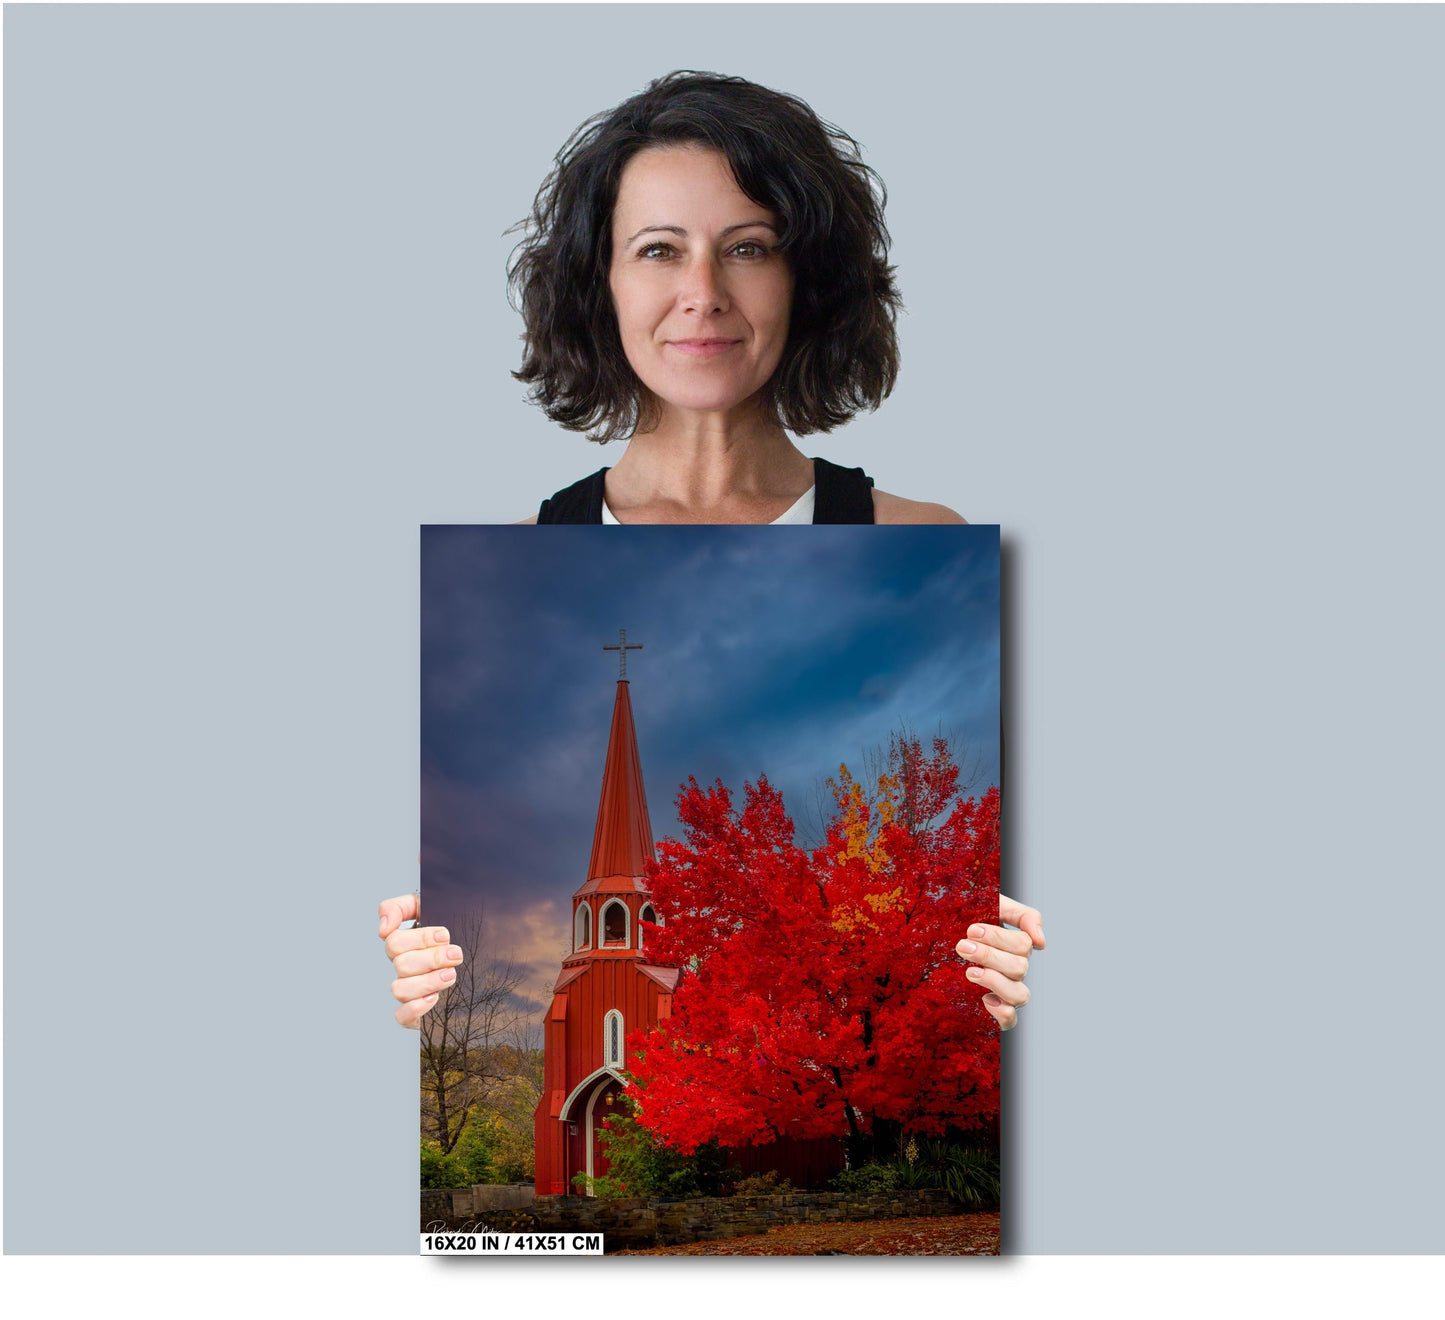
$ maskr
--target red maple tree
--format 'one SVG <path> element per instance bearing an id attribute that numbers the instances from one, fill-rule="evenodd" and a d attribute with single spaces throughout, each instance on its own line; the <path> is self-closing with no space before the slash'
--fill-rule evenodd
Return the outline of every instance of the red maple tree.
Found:
<path id="1" fill-rule="evenodd" d="M 763 777 L 745 787 L 745 806 L 738 813 L 721 781 L 704 790 L 691 777 L 676 799 L 686 838 L 661 842 L 648 878 L 662 923 L 645 927 L 649 961 L 684 968 L 669 1019 L 629 1037 L 638 1121 L 660 1140 L 686 1151 L 714 1138 L 728 1146 L 831 1135 L 865 1142 L 888 1156 L 910 1134 L 937 1136 L 991 1122 L 998 1111 L 998 1029 L 953 947 L 972 921 L 996 921 L 999 855 L 999 795 L 993 788 L 977 799 L 957 798 L 957 767 L 941 737 L 926 754 L 916 739 L 894 740 L 890 767 L 870 795 L 841 766 L 825 841 L 811 852 L 797 845 L 781 794 Z"/>

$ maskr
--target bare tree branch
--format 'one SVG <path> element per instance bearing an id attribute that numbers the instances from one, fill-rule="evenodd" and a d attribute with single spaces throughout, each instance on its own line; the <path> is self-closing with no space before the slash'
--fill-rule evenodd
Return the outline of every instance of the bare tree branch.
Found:
<path id="1" fill-rule="evenodd" d="M 461 946 L 465 955 L 454 984 L 440 995 L 438 1003 L 421 1022 L 421 1111 L 424 1131 L 450 1154 L 461 1135 L 472 1107 L 484 1098 L 490 1086 L 510 1074 L 508 1058 L 500 1051 L 527 1016 L 513 995 L 524 976 L 509 958 L 494 957 L 488 948 L 486 916 L 479 911 L 453 930 L 453 941 Z"/>

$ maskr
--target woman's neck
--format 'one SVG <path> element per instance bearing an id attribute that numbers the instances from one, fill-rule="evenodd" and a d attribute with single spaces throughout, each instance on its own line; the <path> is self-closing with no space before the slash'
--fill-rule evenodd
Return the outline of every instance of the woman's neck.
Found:
<path id="1" fill-rule="evenodd" d="M 655 430 L 635 435 L 604 481 L 608 506 L 622 522 L 721 523 L 767 523 L 787 510 L 813 483 L 812 463 L 779 428 L 754 416 L 735 418 L 710 416 L 696 417 L 665 416 Z"/>

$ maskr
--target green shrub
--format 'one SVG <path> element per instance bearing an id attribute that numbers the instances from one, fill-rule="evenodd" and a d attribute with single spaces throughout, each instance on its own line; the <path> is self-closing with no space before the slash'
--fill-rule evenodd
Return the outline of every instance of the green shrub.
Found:
<path id="1" fill-rule="evenodd" d="M 493 1168 L 493 1158 L 499 1152 L 500 1140 L 495 1120 L 474 1108 L 469 1112 L 460 1137 L 451 1153 L 466 1176 L 462 1186 L 499 1181 Z"/>
<path id="2" fill-rule="evenodd" d="M 895 1174 L 895 1186 L 905 1189 L 915 1189 L 938 1186 L 937 1172 L 917 1161 L 911 1162 L 905 1158 L 900 1158 L 892 1167 Z"/>
<path id="3" fill-rule="evenodd" d="M 525 1180 L 521 1170 L 507 1163 L 499 1121 L 474 1107 L 469 1113 L 461 1135 L 450 1153 L 443 1153 L 439 1142 L 422 1137 L 421 1142 L 421 1187 L 426 1188 L 461 1188 L 483 1183 L 493 1183 Z"/>
<path id="4" fill-rule="evenodd" d="M 973 1209 L 989 1209 L 998 1207 L 1001 1193 L 999 1156 L 996 1150 L 935 1139 L 911 1140 L 908 1148 L 915 1154 L 913 1159 L 902 1157 L 893 1166 L 899 1188 L 943 1188 L 961 1203 Z"/>
<path id="5" fill-rule="evenodd" d="M 454 1155 L 443 1154 L 439 1143 L 422 1137 L 420 1151 L 420 1185 L 422 1189 L 449 1189 L 469 1186 L 460 1163 Z"/>
<path id="6" fill-rule="evenodd" d="M 944 1165 L 944 1187 L 961 1203 L 976 1209 L 992 1209 L 999 1207 L 1001 1194 L 1000 1164 L 997 1152 L 984 1149 L 955 1148 L 949 1152 Z"/>
<path id="7" fill-rule="evenodd" d="M 897 1186 L 898 1173 L 893 1166 L 871 1162 L 857 1168 L 842 1170 L 832 1178 L 830 1185 L 837 1191 L 857 1195 L 866 1195 L 871 1193 L 892 1190 Z"/>
<path id="8" fill-rule="evenodd" d="M 743 1196 L 762 1195 L 791 1192 L 793 1188 L 789 1180 L 780 1177 L 778 1171 L 771 1170 L 743 1177 L 735 1185 L 734 1194 Z"/>
<path id="9" fill-rule="evenodd" d="M 725 1173 L 725 1159 L 716 1141 L 709 1142 L 688 1153 L 656 1141 L 650 1132 L 637 1122 L 632 1098 L 621 1094 L 603 1122 L 603 1131 L 599 1133 L 600 1147 L 608 1163 L 607 1175 L 592 1180 L 592 1194 L 601 1197 L 693 1197 L 719 1194 Z M 585 1173 L 573 1181 L 585 1193 L 587 1182 Z"/>
<path id="10" fill-rule="evenodd" d="M 576 1195 L 592 1195 L 597 1197 L 613 1199 L 641 1194 L 630 1191 L 615 1177 L 608 1175 L 596 1176 L 589 1181 L 586 1171 L 578 1171 L 570 1180 Z"/>

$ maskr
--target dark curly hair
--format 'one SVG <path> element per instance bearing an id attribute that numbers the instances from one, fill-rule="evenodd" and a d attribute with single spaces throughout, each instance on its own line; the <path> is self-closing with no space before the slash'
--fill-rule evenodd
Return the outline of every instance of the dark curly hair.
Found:
<path id="1" fill-rule="evenodd" d="M 623 169 L 638 151 L 658 145 L 700 144 L 723 152 L 743 193 L 780 219 L 779 251 L 785 253 L 795 280 L 789 334 L 779 365 L 765 388 L 765 403 L 781 426 L 799 435 L 832 430 L 863 409 L 876 409 L 895 384 L 899 363 L 895 324 L 901 302 L 887 258 L 890 240 L 883 218 L 886 190 L 850 135 L 822 121 L 803 100 L 739 78 L 684 69 L 654 80 L 644 91 L 582 123 L 560 150 L 526 220 L 513 228 L 525 234 L 509 261 L 508 296 L 525 321 L 523 363 L 513 377 L 531 386 L 529 396 L 554 422 L 604 443 L 653 424 L 652 399 L 626 361 L 609 289 L 612 215 Z"/>

